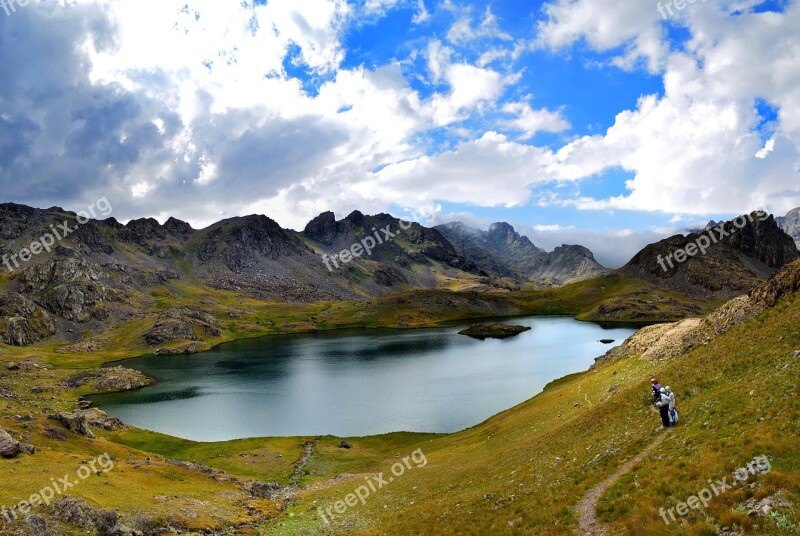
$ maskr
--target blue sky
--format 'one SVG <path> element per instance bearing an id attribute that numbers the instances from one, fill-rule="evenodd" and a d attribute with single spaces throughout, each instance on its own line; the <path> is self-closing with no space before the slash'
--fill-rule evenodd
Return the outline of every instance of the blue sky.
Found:
<path id="1" fill-rule="evenodd" d="M 646 243 L 700 223 L 762 208 L 779 215 L 800 204 L 800 46 L 795 37 L 800 21 L 798 1 L 721 0 L 690 4 L 664 20 L 655 2 L 622 3 L 614 0 L 490 1 L 430 0 L 199 0 L 163 1 L 143 8 L 136 0 L 81 0 L 66 6 L 35 0 L 7 16 L 0 12 L 0 177 L 7 201 L 80 210 L 102 196 L 112 201 L 117 219 L 177 216 L 201 227 L 228 216 L 263 213 L 296 230 L 323 210 L 334 210 L 341 218 L 354 209 L 370 213 L 387 211 L 432 225 L 457 219 L 479 227 L 507 220 L 547 250 L 566 242 L 587 245 L 605 265 L 619 266 Z"/>

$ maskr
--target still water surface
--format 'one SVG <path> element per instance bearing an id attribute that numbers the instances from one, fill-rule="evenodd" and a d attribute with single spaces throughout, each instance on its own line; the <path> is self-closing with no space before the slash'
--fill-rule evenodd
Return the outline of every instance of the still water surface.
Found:
<path id="1" fill-rule="evenodd" d="M 204 354 L 144 357 L 126 361 L 124 365 L 159 379 L 159 383 L 137 391 L 96 396 L 92 399 L 106 412 L 138 427 L 198 441 L 215 441 L 258 436 L 303 436 L 332 435 L 350 437 L 400 431 L 431 432 L 454 432 L 477 424 L 538 394 L 549 381 L 589 368 L 594 359 L 635 332 L 635 327 L 608 328 L 563 317 L 529 317 L 511 321 L 534 328 L 512 339 L 479 341 L 456 334 L 462 327 L 405 331 L 383 330 L 353 330 L 326 333 L 277 336 L 228 343 Z M 600 344 L 598 339 L 616 339 L 613 345 Z"/>

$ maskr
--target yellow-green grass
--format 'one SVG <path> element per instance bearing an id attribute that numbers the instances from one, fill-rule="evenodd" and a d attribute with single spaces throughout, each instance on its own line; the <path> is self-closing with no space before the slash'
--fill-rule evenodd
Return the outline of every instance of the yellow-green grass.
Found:
<path id="1" fill-rule="evenodd" d="M 79 482 L 67 490 L 67 495 L 84 499 L 95 505 L 143 515 L 155 521 L 168 522 L 173 520 L 189 528 L 200 529 L 211 526 L 221 528 L 229 525 L 248 513 L 236 504 L 248 496 L 233 484 L 215 481 L 202 473 L 166 463 L 163 459 L 102 439 L 89 439 L 72 435 L 68 441 L 49 440 L 41 433 L 45 425 L 59 427 L 56 423 L 35 421 L 22 426 L 18 423 L 4 418 L 0 423 L 6 429 L 23 430 L 27 440 L 38 446 L 34 456 L 22 455 L 15 459 L 2 461 L 2 485 L 0 489 L 0 505 L 11 508 L 48 486 L 68 474 L 70 482 Z M 78 479 L 78 468 L 107 453 L 115 464 L 107 473 L 101 470 L 107 466 L 101 463 L 94 464 L 101 474 L 91 474 L 84 480 Z"/>

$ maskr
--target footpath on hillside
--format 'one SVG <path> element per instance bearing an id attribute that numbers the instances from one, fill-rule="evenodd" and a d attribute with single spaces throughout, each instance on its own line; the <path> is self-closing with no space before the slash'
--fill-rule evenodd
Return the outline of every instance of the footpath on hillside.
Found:
<path id="1" fill-rule="evenodd" d="M 633 458 L 620 467 L 617 471 L 605 480 L 593 488 L 589 490 L 581 501 L 578 506 L 580 534 L 584 536 L 605 536 L 607 533 L 607 526 L 599 521 L 596 514 L 596 509 L 598 501 L 608 488 L 629 472 L 659 445 L 667 437 L 669 430 L 667 429 L 662 432 L 651 444 Z"/>

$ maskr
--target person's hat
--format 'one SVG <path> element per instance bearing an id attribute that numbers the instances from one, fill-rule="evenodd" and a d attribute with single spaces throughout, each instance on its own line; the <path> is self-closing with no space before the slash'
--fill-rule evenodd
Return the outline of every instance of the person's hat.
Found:
<path id="1" fill-rule="evenodd" d="M 666 389 L 662 387 L 660 390 L 661 393 L 666 393 Z"/>
<path id="2" fill-rule="evenodd" d="M 654 377 L 651 381 L 652 384 L 654 384 L 658 383 L 658 380 L 655 378 Z"/>

